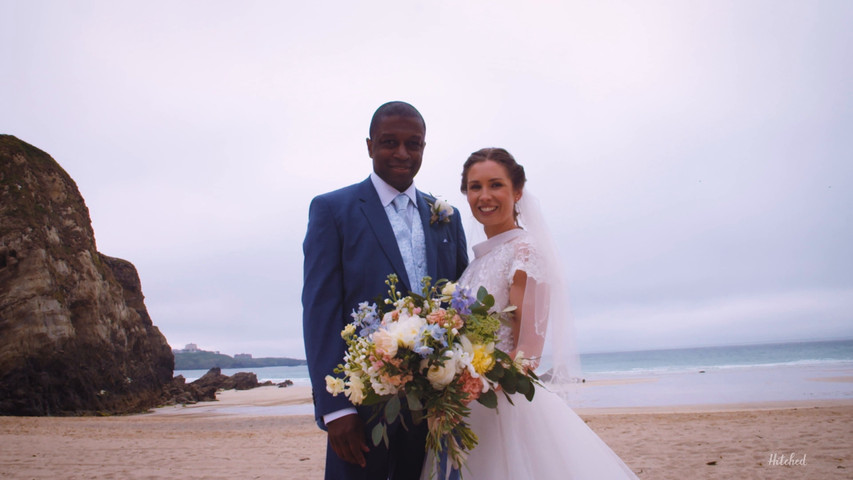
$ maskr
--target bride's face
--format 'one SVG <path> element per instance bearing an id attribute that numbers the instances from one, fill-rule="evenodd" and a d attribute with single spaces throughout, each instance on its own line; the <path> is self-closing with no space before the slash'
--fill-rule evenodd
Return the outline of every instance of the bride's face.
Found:
<path id="1" fill-rule="evenodd" d="M 469 169 L 467 179 L 467 199 L 472 212 L 477 221 L 483 224 L 486 235 L 490 238 L 495 235 L 505 232 L 516 227 L 514 212 L 515 203 L 521 196 L 521 192 L 514 189 L 506 168 L 502 165 L 490 159 L 473 164 Z"/>

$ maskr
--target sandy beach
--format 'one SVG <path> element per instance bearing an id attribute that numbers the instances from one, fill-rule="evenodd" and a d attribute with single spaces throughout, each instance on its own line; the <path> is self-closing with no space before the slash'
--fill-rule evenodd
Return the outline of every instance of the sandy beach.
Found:
<path id="1" fill-rule="evenodd" d="M 312 420 L 309 387 L 264 387 L 252 390 L 220 392 L 219 401 L 157 409 L 151 413 L 131 416 L 64 418 L 0 417 L 0 478 L 29 479 L 158 479 L 162 478 L 225 479 L 322 479 L 325 437 Z M 578 413 L 642 479 L 853 479 L 853 400 L 817 400 L 807 404 L 803 402 L 773 402 L 741 404 L 664 407 L 579 409 Z"/>

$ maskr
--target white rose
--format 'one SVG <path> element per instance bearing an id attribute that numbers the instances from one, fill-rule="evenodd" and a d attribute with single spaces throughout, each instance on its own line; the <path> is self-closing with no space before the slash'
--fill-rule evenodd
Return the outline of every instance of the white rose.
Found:
<path id="1" fill-rule="evenodd" d="M 435 365 L 430 367 L 427 373 L 427 378 L 430 382 L 432 387 L 437 390 L 443 390 L 446 386 L 452 382 L 456 375 L 457 371 L 457 362 L 455 358 L 448 358 L 445 362 L 443 366 Z"/>
<path id="2" fill-rule="evenodd" d="M 389 333 L 396 338 L 400 346 L 410 349 L 413 348 L 422 327 L 426 321 L 422 318 L 418 316 L 411 316 L 401 313 L 399 320 L 388 327 Z"/>
<path id="3" fill-rule="evenodd" d="M 441 212 L 446 213 L 449 217 L 453 212 L 453 208 L 450 203 L 442 199 L 436 199 L 435 207 Z"/>
<path id="4" fill-rule="evenodd" d="M 398 342 L 397 338 L 386 330 L 380 329 L 373 333 L 373 341 L 376 347 L 376 352 L 389 357 L 393 357 L 397 354 L 398 348 Z"/>
<path id="5" fill-rule="evenodd" d="M 448 297 L 452 296 L 454 292 L 455 292 L 457 287 L 457 283 L 448 282 L 444 287 L 441 292 L 442 295 Z"/>

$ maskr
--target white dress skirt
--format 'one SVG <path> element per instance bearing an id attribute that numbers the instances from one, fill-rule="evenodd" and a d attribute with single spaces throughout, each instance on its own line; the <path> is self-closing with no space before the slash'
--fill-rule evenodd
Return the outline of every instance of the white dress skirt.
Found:
<path id="1" fill-rule="evenodd" d="M 586 424 L 557 394 L 538 388 L 531 403 L 520 395 L 513 396 L 514 405 L 509 404 L 504 395 L 499 395 L 498 409 L 490 409 L 478 404 L 472 404 L 470 423 L 479 440 L 479 444 L 470 454 L 462 473 L 463 478 L 473 480 L 525 479 L 558 480 L 578 479 L 601 480 L 638 478 L 631 470 Z"/>

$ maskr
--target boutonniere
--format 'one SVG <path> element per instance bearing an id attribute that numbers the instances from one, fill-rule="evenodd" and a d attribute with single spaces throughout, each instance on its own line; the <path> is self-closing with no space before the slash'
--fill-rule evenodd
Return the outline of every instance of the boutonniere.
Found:
<path id="1" fill-rule="evenodd" d="M 436 197 L 434 202 L 428 202 L 431 214 L 430 219 L 430 225 L 433 225 L 437 223 L 449 223 L 454 212 L 453 207 L 448 202 Z"/>

